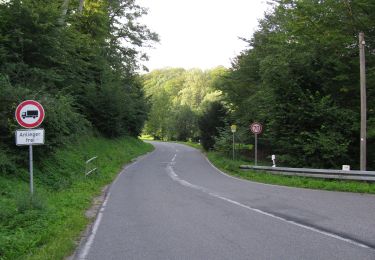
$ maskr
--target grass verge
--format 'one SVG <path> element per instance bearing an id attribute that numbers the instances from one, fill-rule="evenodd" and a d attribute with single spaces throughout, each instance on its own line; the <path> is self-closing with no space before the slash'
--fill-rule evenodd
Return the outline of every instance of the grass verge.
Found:
<path id="1" fill-rule="evenodd" d="M 332 180 L 306 177 L 292 176 L 277 175 L 265 172 L 261 172 L 249 170 L 241 170 L 238 166 L 246 164 L 251 164 L 251 162 L 244 160 L 233 160 L 217 152 L 211 151 L 205 153 L 210 162 L 225 173 L 239 178 L 262 183 L 271 184 L 294 187 L 304 188 L 347 192 L 364 193 L 375 194 L 375 183 L 367 182 L 343 180 Z M 198 149 L 203 150 L 199 144 L 188 142 L 184 142 L 188 145 Z"/>
<path id="2" fill-rule="evenodd" d="M 57 152 L 36 165 L 34 172 L 34 178 L 35 196 L 31 202 L 29 194 L 28 171 L 20 169 L 19 177 L 13 177 L 0 175 L 0 259 L 62 259 L 72 253 L 76 246 L 75 242 L 87 225 L 89 221 L 84 214 L 91 205 L 93 198 L 100 194 L 102 188 L 113 180 L 123 165 L 132 159 L 152 150 L 152 146 L 134 138 L 129 137 L 113 140 L 102 138 L 88 137 Z M 93 156 L 98 156 L 97 163 L 99 170 L 88 177 L 84 177 L 84 161 Z"/>

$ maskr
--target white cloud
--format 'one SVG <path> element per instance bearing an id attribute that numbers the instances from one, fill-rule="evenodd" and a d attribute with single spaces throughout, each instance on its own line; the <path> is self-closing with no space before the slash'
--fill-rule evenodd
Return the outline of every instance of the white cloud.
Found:
<path id="1" fill-rule="evenodd" d="M 198 67 L 204 69 L 212 68 L 219 65 L 230 66 L 230 59 L 235 57 L 242 50 L 246 47 L 246 43 L 238 39 L 238 37 L 250 38 L 257 27 L 258 23 L 258 19 L 262 18 L 264 12 L 267 8 L 267 4 L 262 0 L 233 0 L 229 1 L 219 0 L 139 0 L 138 3 L 142 6 L 149 8 L 149 14 L 143 18 L 142 22 L 160 35 L 161 42 L 155 46 L 156 49 L 148 51 L 151 60 L 144 64 L 151 69 L 167 67 L 182 67 L 187 68 Z"/>

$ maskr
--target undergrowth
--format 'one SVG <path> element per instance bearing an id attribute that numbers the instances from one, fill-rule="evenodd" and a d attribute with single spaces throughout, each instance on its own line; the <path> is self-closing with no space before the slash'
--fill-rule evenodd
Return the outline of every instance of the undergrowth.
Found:
<path id="1" fill-rule="evenodd" d="M 138 156 L 152 150 L 152 146 L 134 138 L 129 137 L 112 140 L 103 138 L 87 137 L 78 142 L 58 150 L 52 155 L 39 161 L 34 170 L 34 185 L 35 193 L 32 199 L 30 195 L 27 169 L 20 167 L 16 175 L 0 174 L 0 259 L 62 259 L 71 253 L 75 247 L 75 242 L 79 237 L 80 233 L 87 225 L 89 220 L 84 216 L 84 212 L 90 207 L 93 198 L 98 195 L 103 187 L 111 182 L 125 163 Z M 85 161 L 92 156 L 98 156 L 97 162 L 98 170 L 86 177 L 84 173 L 85 169 Z"/>
<path id="2" fill-rule="evenodd" d="M 214 151 L 205 152 L 199 144 L 190 142 L 181 142 L 204 152 L 211 163 L 224 172 L 230 175 L 240 178 L 262 183 L 302 188 L 317 189 L 333 191 L 364 193 L 375 194 L 375 183 L 373 182 L 356 181 L 346 180 L 335 180 L 314 178 L 295 176 L 277 175 L 265 172 L 261 172 L 252 170 L 244 170 L 240 169 L 240 165 L 252 164 L 252 162 L 243 158 L 233 160 L 220 152 Z M 259 162 L 264 165 L 271 162 Z"/>
<path id="3" fill-rule="evenodd" d="M 314 178 L 295 176 L 291 176 L 277 175 L 269 173 L 250 170 L 245 170 L 239 169 L 240 165 L 251 164 L 251 162 L 243 160 L 232 160 L 217 152 L 208 152 L 207 155 L 208 159 L 217 167 L 227 173 L 234 176 L 245 179 L 258 182 L 279 185 L 313 189 L 317 189 L 335 191 L 340 191 L 362 193 L 370 193 L 375 194 L 375 185 L 374 183 L 358 181 L 340 180 L 335 180 Z"/>

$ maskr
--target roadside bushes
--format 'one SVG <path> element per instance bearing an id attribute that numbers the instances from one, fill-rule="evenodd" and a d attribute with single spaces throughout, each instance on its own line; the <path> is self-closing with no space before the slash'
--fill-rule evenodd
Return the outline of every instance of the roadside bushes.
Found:
<path id="1" fill-rule="evenodd" d="M 225 127 L 226 124 L 225 121 L 227 114 L 228 114 L 226 109 L 222 103 L 218 101 L 210 103 L 206 110 L 203 114 L 199 119 L 198 123 L 200 132 L 201 142 L 203 148 L 207 151 L 213 148 L 215 144 L 215 137 L 217 137 L 219 133 L 219 127 Z"/>
<path id="2" fill-rule="evenodd" d="M 98 131 L 106 137 L 118 137 L 122 135 L 127 135 L 138 136 L 141 132 L 148 113 L 148 105 L 144 97 L 144 94 L 140 84 L 135 77 L 128 81 L 124 80 L 104 81 L 100 87 L 90 84 L 84 87 L 85 94 L 82 98 L 81 102 L 83 107 L 83 113 Z"/>
<path id="3" fill-rule="evenodd" d="M 44 107 L 46 117 L 41 127 L 45 129 L 45 145 L 36 148 L 34 153 L 47 156 L 61 146 L 81 136 L 95 132 L 110 138 L 126 135 L 136 136 L 140 133 L 147 116 L 148 106 L 139 82 L 137 74 L 140 51 L 138 48 L 157 40 L 157 35 L 148 30 L 146 26 L 136 23 L 136 18 L 147 12 L 131 1 L 125 5 L 118 6 L 110 1 L 86 1 L 83 12 L 77 12 L 78 1 L 71 1 L 63 18 L 61 12 L 62 1 L 53 0 L 49 1 L 16 0 L 14 1 L 0 1 L 0 157 L 0 174 L 16 173 L 15 165 L 21 168 L 27 166 L 27 147 L 15 147 L 14 132 L 19 127 L 14 117 L 15 108 L 22 100 L 31 99 L 39 101 Z M 122 43 L 124 38 L 133 40 L 124 47 Z M 127 17 L 124 22 L 120 17 Z M 126 31 L 126 35 L 121 33 Z"/>
<path id="4" fill-rule="evenodd" d="M 0 141 L 14 151 L 14 130 L 18 127 L 14 119 L 14 111 L 19 102 L 26 99 L 35 99 L 43 105 L 46 111 L 46 118 L 43 126 L 46 130 L 46 146 L 41 149 L 53 149 L 80 133 L 86 133 L 88 128 L 108 137 L 118 137 L 124 135 L 136 136 L 140 133 L 148 112 L 147 105 L 137 74 L 141 53 L 140 48 L 158 40 L 156 35 L 135 20 L 148 12 L 131 1 L 127 4 L 118 6 L 110 1 L 87 1 L 82 12 L 78 12 L 78 1 L 71 1 L 65 13 L 61 14 L 61 1 L 54 0 L 48 1 L 18 0 L 16 1 L 0 1 Z M 132 40 L 124 46 L 123 41 Z"/>
<path id="5" fill-rule="evenodd" d="M 14 117 L 14 112 L 17 106 L 22 100 L 33 99 L 40 101 L 47 112 L 45 119 L 41 126 L 45 129 L 45 145 L 38 147 L 35 151 L 36 155 L 54 152 L 57 148 L 68 142 L 73 140 L 84 133 L 88 133 L 90 124 L 82 115 L 78 113 L 75 107 L 74 99 L 68 95 L 59 94 L 55 96 L 49 94 L 33 93 L 29 90 L 21 87 L 12 86 L 3 75 L 0 79 L 0 124 L 0 170 L 1 174 L 16 172 L 16 165 L 27 167 L 27 150 L 20 147 L 16 147 L 15 143 L 14 134 L 15 130 L 21 128 L 17 123 Z M 35 156 L 36 159 L 41 156 Z"/>

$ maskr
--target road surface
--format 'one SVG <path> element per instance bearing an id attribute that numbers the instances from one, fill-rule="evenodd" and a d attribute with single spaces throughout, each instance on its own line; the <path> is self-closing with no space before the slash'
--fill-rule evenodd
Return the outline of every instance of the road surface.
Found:
<path id="1" fill-rule="evenodd" d="M 127 167 L 118 177 L 112 185 L 94 224 L 91 234 L 84 245 L 79 249 L 78 259 L 102 260 L 115 259 L 235 259 L 351 259 L 375 259 L 375 196 L 284 187 L 256 183 L 238 179 L 225 175 L 213 167 L 198 150 L 180 144 L 151 142 L 157 149 Z"/>

